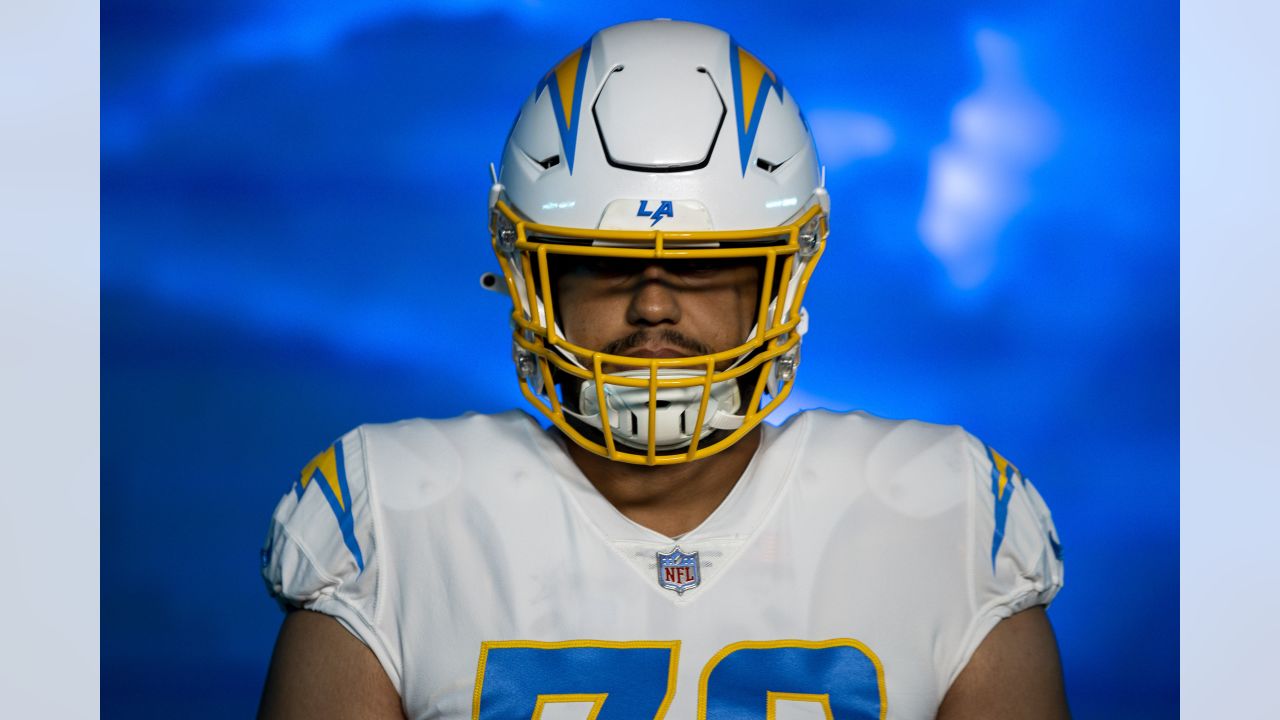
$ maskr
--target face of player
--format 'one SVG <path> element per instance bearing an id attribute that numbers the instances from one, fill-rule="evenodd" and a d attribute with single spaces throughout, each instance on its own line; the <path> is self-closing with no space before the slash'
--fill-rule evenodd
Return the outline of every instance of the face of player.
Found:
<path id="1" fill-rule="evenodd" d="M 657 358 L 703 355 L 727 350 L 743 343 L 754 325 L 759 297 L 760 269 L 756 261 L 727 260 L 658 262 L 584 258 L 565 262 L 557 274 L 558 314 L 566 339 L 581 346 L 623 356 Z M 607 373 L 619 369 L 605 366 Z"/>

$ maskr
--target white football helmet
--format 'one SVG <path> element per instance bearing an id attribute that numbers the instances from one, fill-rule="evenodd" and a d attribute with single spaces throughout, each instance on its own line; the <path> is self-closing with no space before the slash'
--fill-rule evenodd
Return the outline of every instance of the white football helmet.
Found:
<path id="1" fill-rule="evenodd" d="M 576 444 L 613 460 L 651 465 L 683 462 L 711 455 L 739 440 L 785 400 L 793 384 L 807 318 L 800 301 L 825 244 L 829 205 L 812 136 L 794 99 L 773 72 L 721 30 L 699 24 L 660 20 L 628 23 L 600 30 L 545 75 L 525 102 L 509 135 L 489 196 L 491 237 L 513 305 L 514 357 L 523 395 Z M 559 328 L 548 262 L 561 255 L 646 259 L 756 258 L 763 270 L 755 329 L 737 347 L 715 354 L 675 358 L 642 358 L 608 354 L 573 343 Z"/>

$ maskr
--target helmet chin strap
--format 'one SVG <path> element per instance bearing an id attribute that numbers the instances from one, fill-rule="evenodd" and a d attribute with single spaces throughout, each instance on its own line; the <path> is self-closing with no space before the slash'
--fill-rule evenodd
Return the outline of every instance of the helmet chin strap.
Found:
<path id="1" fill-rule="evenodd" d="M 718 429 L 734 429 L 742 425 L 745 416 L 736 414 L 741 403 L 740 389 L 736 379 L 712 383 L 705 416 L 701 428 L 695 426 L 704 390 L 703 385 L 657 389 L 653 427 L 654 447 L 659 450 L 670 450 L 688 446 L 695 437 L 703 438 Z M 650 391 L 648 387 L 634 387 L 604 383 L 603 391 L 611 434 L 616 442 L 641 450 L 649 448 L 649 425 Z M 580 413 L 565 408 L 565 412 L 594 427 L 603 431 L 603 422 L 596 381 L 591 380 L 582 382 L 579 390 L 578 405 Z M 658 370 L 660 378 L 696 378 L 705 376 L 700 370 L 674 369 Z M 618 377 L 648 379 L 650 372 L 644 368 L 617 372 Z"/>

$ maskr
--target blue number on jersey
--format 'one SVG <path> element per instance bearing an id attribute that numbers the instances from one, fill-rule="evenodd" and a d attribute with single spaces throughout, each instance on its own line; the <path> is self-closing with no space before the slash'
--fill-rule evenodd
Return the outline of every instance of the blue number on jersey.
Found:
<path id="1" fill-rule="evenodd" d="M 560 702 L 592 703 L 592 720 L 662 720 L 675 693 L 675 676 L 679 642 L 615 642 L 582 640 L 561 642 L 489 642 L 482 644 L 473 709 L 473 720 L 526 720 L 540 717 L 544 704 Z M 872 651 L 854 639 L 836 639 L 818 642 L 791 640 L 734 643 L 718 652 L 702 670 L 698 701 L 698 720 L 764 720 L 775 717 L 779 700 L 819 703 L 830 720 L 883 720 L 887 710 L 882 666 Z"/>
<path id="2" fill-rule="evenodd" d="M 775 717 L 777 701 L 804 701 L 820 704 L 829 720 L 881 720 L 885 715 L 886 706 L 882 667 L 878 659 L 867 647 L 855 640 L 837 639 L 819 642 L 792 640 L 735 643 L 721 650 L 703 669 L 699 691 L 699 720 L 762 720 Z"/>
<path id="3" fill-rule="evenodd" d="M 589 641 L 545 642 L 514 641 L 510 642 L 487 642 L 482 645 L 473 710 L 475 720 L 525 720 L 540 717 L 543 705 L 558 702 L 592 702 L 594 707 L 590 717 L 596 720 L 652 720 L 664 716 L 674 694 L 676 666 L 679 642 L 623 642 Z"/>

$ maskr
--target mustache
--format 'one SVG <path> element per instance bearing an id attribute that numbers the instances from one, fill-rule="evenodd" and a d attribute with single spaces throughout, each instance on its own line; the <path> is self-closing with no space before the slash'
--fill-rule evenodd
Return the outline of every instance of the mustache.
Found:
<path id="1" fill-rule="evenodd" d="M 689 351 L 691 355 L 709 355 L 713 353 L 712 348 L 704 343 L 669 328 L 662 329 L 647 329 L 639 330 L 624 337 L 610 342 L 600 351 L 606 354 L 622 355 L 630 350 L 650 344 L 658 344 L 671 346 L 683 350 Z"/>

